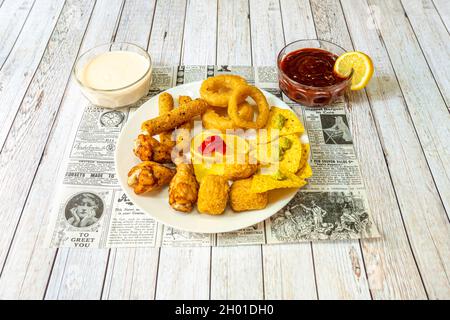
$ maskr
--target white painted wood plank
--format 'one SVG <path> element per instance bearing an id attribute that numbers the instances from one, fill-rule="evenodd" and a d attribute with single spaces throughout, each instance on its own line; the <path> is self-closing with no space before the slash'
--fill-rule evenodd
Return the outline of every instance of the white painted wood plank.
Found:
<path id="1" fill-rule="evenodd" d="M 255 66 L 268 65 L 276 65 L 276 60 L 278 52 L 284 47 L 284 41 L 282 24 L 279 3 L 279 1 L 271 0 L 258 1 L 250 0 L 250 13 L 253 62 Z"/>
<path id="2" fill-rule="evenodd" d="M 151 35 L 149 43 L 149 50 L 155 65 L 178 65 L 180 61 L 181 57 L 182 43 L 184 27 L 184 22 L 186 10 L 186 0 L 171 0 L 169 1 L 160 1 L 157 3 Z"/>
<path id="3" fill-rule="evenodd" d="M 448 30 L 450 30 L 450 2 L 449 4 L 448 0 L 432 0 L 441 18 L 447 29 Z"/>
<path id="4" fill-rule="evenodd" d="M 58 257 L 64 257 L 56 260 L 53 271 L 51 281 L 50 281 L 45 299 L 50 300 L 95 300 L 100 298 L 102 293 L 102 285 L 106 266 L 100 262 L 107 260 L 108 250 L 104 249 L 100 250 L 72 249 L 64 248 L 59 250 Z M 73 251 L 77 251 L 77 254 L 73 254 Z"/>
<path id="5" fill-rule="evenodd" d="M 16 41 L 26 21 L 35 0 L 24 0 L 22 1 L 9 1 L 2 5 L 0 12 L 0 37 L 2 40 L 2 45 L 0 48 L 0 70 L 3 65 L 10 52 Z"/>
<path id="6" fill-rule="evenodd" d="M 426 59 L 448 108 L 450 111 L 450 78 L 448 75 L 450 68 L 450 36 L 438 13 L 433 5 L 432 0 L 410 0 L 406 1 L 402 0 L 402 4 L 407 15 L 407 19 L 411 25 Z"/>
<path id="7" fill-rule="evenodd" d="M 314 267 L 318 298 L 337 299 L 370 299 L 370 294 L 368 288 L 367 280 L 364 273 L 355 280 L 354 274 L 345 271 L 351 270 L 351 261 L 347 258 L 349 252 L 354 252 L 353 256 L 359 265 L 363 265 L 360 249 L 358 241 L 343 242 L 333 243 L 333 246 L 319 246 L 314 243 L 312 245 L 312 249 L 314 256 Z M 315 29 L 328 29 L 328 11 L 325 16 L 322 11 L 312 10 L 309 1 L 299 1 L 298 4 L 293 1 L 282 1 L 282 7 L 283 21 L 285 40 L 287 44 L 298 39 L 312 38 L 316 38 L 316 34 Z M 326 274 L 330 265 L 336 266 L 335 277 L 327 277 L 323 274 Z M 306 22 L 300 29 L 297 20 L 302 20 Z M 299 30 L 305 32 L 305 34 L 299 34 Z M 303 18 L 306 14 L 309 18 Z"/>
<path id="8" fill-rule="evenodd" d="M 380 14 L 374 14 L 377 27 L 383 38 L 394 68 L 412 119 L 431 171 L 442 201 L 447 211 L 448 218 L 450 216 L 450 148 L 450 115 L 431 73 L 411 27 L 406 18 L 403 9 L 398 1 L 389 2 L 388 5 L 383 5 L 378 1 L 369 1 L 374 11 L 378 10 Z M 389 32 L 394 29 L 398 32 Z"/>
<path id="9" fill-rule="evenodd" d="M 430 76 L 428 69 L 424 70 L 421 66 L 423 59 L 414 48 L 418 49 L 411 35 L 405 35 L 405 24 L 394 24 L 394 20 L 406 22 L 403 13 L 395 12 L 398 8 L 389 8 L 392 4 L 387 5 L 387 11 L 378 6 L 380 18 L 374 15 L 375 19 L 383 19 L 375 24 L 368 22 L 371 16 L 367 3 L 361 2 L 356 3 L 344 0 L 342 3 L 347 20 L 351 36 L 356 47 L 360 50 L 366 52 L 372 57 L 376 70 L 375 76 L 367 90 L 393 183 L 411 245 L 429 297 L 434 298 L 448 297 L 450 288 L 448 274 L 450 251 L 448 240 L 450 236 L 449 223 L 429 170 L 427 162 L 417 138 L 421 139 L 426 154 L 431 152 L 435 156 L 442 156 L 442 150 L 433 150 L 442 140 L 429 141 L 431 133 L 435 137 L 437 128 L 447 125 L 449 121 L 443 121 L 446 117 L 440 110 L 447 112 L 436 86 L 432 82 L 413 88 L 418 92 L 414 93 L 410 87 L 400 87 L 396 80 L 396 75 L 401 85 L 411 81 L 404 78 L 410 77 L 415 81 L 422 82 L 421 78 Z M 441 114 L 441 119 L 435 119 L 427 108 Z M 423 94 L 425 89 L 429 104 L 417 95 Z M 420 125 L 416 120 L 414 128 L 411 118 L 420 117 Z M 393 34 L 400 35 L 395 37 L 395 46 L 391 38 Z M 404 262 L 396 268 L 403 268 L 408 264 Z M 445 176 L 445 171 L 438 171 L 441 175 Z M 391 62 L 397 69 L 395 74 Z M 436 93 L 441 100 L 439 106 Z M 434 89 L 429 88 L 429 84 L 434 85 Z M 430 145 L 424 145 L 425 139 Z M 406 69 L 407 65 L 415 68 Z M 388 31 L 396 29 L 395 33 Z M 411 55 L 416 57 L 411 61 Z M 403 99 L 402 92 L 407 103 Z M 426 122 L 429 127 L 425 127 Z"/>
<path id="10" fill-rule="evenodd" d="M 211 299 L 260 299 L 264 298 L 261 248 L 260 244 L 255 246 L 223 247 L 212 247 L 211 266 Z M 218 1 L 217 61 L 217 65 L 252 65 L 249 17 L 249 8 L 248 1 L 241 0 L 237 1 Z"/>
<path id="11" fill-rule="evenodd" d="M 318 298 L 317 296 L 313 260 L 310 243 L 273 245 L 263 246 L 265 299 L 281 299 L 285 300 L 289 299 L 314 300 Z"/>
<path id="12" fill-rule="evenodd" d="M 184 300 L 189 299 L 196 300 L 209 299 L 210 271 L 210 254 L 211 248 L 207 247 L 197 248 L 168 248 L 161 248 L 160 254 L 159 269 L 157 282 L 156 299 L 161 300 Z"/>
<path id="13" fill-rule="evenodd" d="M 283 245 L 263 246 L 263 259 L 264 279 L 265 297 L 275 299 L 294 299 L 298 298 L 317 299 L 316 292 L 314 270 L 312 259 L 312 254 L 310 244 L 301 244 Z M 250 1 L 250 9 L 253 61 L 256 66 L 261 65 L 275 65 L 277 54 L 285 44 L 283 32 L 281 8 L 278 1 Z M 301 2 L 292 4 L 294 6 L 290 12 L 293 18 L 289 20 L 300 20 L 305 17 L 308 13 L 302 10 L 301 6 L 309 7 L 309 3 L 305 4 Z M 300 31 L 312 26 L 299 22 L 295 25 L 300 27 Z M 286 19 L 283 15 L 283 25 Z M 311 22 L 311 15 L 308 20 Z"/>
<path id="14" fill-rule="evenodd" d="M 208 299 L 210 287 L 210 258 L 211 248 L 207 247 L 195 248 L 169 248 L 161 248 L 157 282 L 156 299 Z M 197 0 L 187 2 L 186 15 L 184 25 L 184 35 L 182 52 L 182 64 L 188 65 L 199 64 L 214 64 L 215 60 L 217 13 L 217 1 Z M 175 65 L 179 62 L 173 57 L 174 61 L 165 61 Z M 177 25 L 177 20 L 170 22 Z"/>
<path id="15" fill-rule="evenodd" d="M 319 242 L 314 244 L 313 249 L 316 274 L 318 295 L 319 299 L 326 300 L 360 299 L 365 300 L 370 299 L 370 296 L 361 253 L 357 243 L 353 243 L 338 242 L 331 245 L 329 243 Z"/>
<path id="16" fill-rule="evenodd" d="M 368 100 L 364 92 L 350 92 L 349 97 L 350 106 L 347 111 L 348 118 L 353 137 L 354 146 L 358 157 L 364 181 L 367 191 L 368 200 L 374 220 L 382 235 L 382 239 L 370 240 L 362 240 L 363 255 L 372 295 L 374 299 L 414 299 L 427 298 L 411 250 L 403 224 L 395 193 L 391 182 L 387 165 L 384 158 L 380 140 Z M 349 50 L 353 47 L 339 1 L 313 1 L 312 4 L 318 37 L 335 43 Z M 348 260 L 350 256 L 355 257 L 353 249 L 344 253 L 343 259 Z M 333 12 L 332 16 L 328 17 L 327 12 Z M 353 273 L 351 273 L 350 284 L 353 279 Z M 366 18 L 363 14 L 362 19 Z"/>
<path id="17" fill-rule="evenodd" d="M 159 249 L 157 248 L 144 248 L 134 249 L 124 248 L 120 249 L 111 250 L 111 254 L 109 258 L 108 268 L 103 292 L 102 299 L 123 300 L 140 300 L 144 299 L 148 300 L 153 299 L 155 294 Z"/>
<path id="18" fill-rule="evenodd" d="M 103 295 L 104 299 L 128 298 L 139 299 L 152 299 L 155 295 L 159 248 L 146 248 L 144 249 L 123 249 L 111 250 Z M 152 56 L 155 64 L 178 64 L 180 59 L 185 9 L 185 1 L 160 2 L 156 6 L 148 50 Z M 143 16 L 137 19 L 136 15 L 140 14 L 145 15 L 153 12 L 150 8 L 142 9 L 142 2 L 136 2 L 132 9 L 126 7 L 130 4 L 127 1 L 124 11 L 124 15 L 128 10 L 133 11 L 133 18 L 129 20 L 139 21 L 140 28 L 135 28 L 133 33 L 123 31 L 121 22 L 116 40 L 129 37 L 141 36 L 138 42 L 143 47 L 144 38 L 149 36 L 151 19 Z M 134 270 L 133 275 L 129 275 L 128 270 Z M 125 23 L 124 27 L 131 29 L 129 25 Z M 172 14 L 173 18 L 167 19 Z"/>
<path id="19" fill-rule="evenodd" d="M 67 260 L 66 265 L 73 264 L 79 267 L 75 269 L 79 278 L 89 277 L 85 284 L 93 288 L 86 293 L 79 287 L 68 287 L 65 282 L 71 280 L 66 276 L 66 270 L 60 281 L 52 291 L 58 291 L 58 298 L 69 296 L 80 296 L 87 299 L 96 299 L 121 296 L 125 294 L 129 294 L 134 297 L 147 297 L 154 289 L 154 283 L 148 283 L 149 287 L 141 288 L 142 285 L 146 285 L 147 277 L 154 278 L 156 274 L 156 265 L 157 249 L 146 249 L 152 254 L 146 255 L 142 250 L 132 248 L 128 249 L 114 249 L 86 250 L 86 253 L 81 250 L 70 250 L 67 256 L 57 254 L 55 266 L 63 265 L 62 260 Z M 147 44 L 151 26 L 155 1 L 145 3 L 134 1 L 127 1 L 123 9 L 117 31 L 113 36 L 114 28 L 106 36 L 115 38 L 116 41 L 131 41 L 145 48 Z M 148 270 L 154 270 L 154 274 L 149 274 L 138 272 L 131 278 L 126 278 L 126 274 L 120 271 L 127 267 L 128 260 L 118 259 L 117 256 L 135 256 L 136 269 L 143 269 L 139 265 L 144 264 Z M 93 276 L 89 276 L 91 265 L 95 265 L 98 269 L 103 269 L 103 273 L 99 272 Z M 87 295 L 91 292 L 99 295 Z M 53 273 L 50 283 L 54 280 Z M 48 293 L 47 298 L 53 298 Z M 127 283 L 130 279 L 134 283 Z M 117 2 L 117 8 L 121 4 Z M 107 7 L 102 11 L 108 11 Z M 101 31 L 101 27 L 95 29 Z"/>
<path id="20" fill-rule="evenodd" d="M 15 299 L 39 299 L 43 297 L 55 255 L 56 250 L 45 248 L 44 240 L 49 223 L 52 219 L 50 215 L 54 198 L 50 196 L 56 193 L 55 187 L 59 182 L 56 176 L 62 161 L 68 137 L 72 131 L 72 127 L 78 125 L 77 120 L 86 102 L 74 81 L 70 82 L 60 109 L 57 119 L 43 155 L 25 206 L 5 265 L 0 280 L 0 297 Z M 104 43 L 110 41 L 121 8 L 121 0 L 109 1 L 103 0 L 96 3 L 81 49 L 83 51 L 97 44 Z"/>
<path id="21" fill-rule="evenodd" d="M 62 0 L 56 1 L 38 1 L 33 7 L 21 33 L 8 57 L 0 71 L 0 106 L 9 106 L 0 108 L 0 122 L 2 125 L 0 128 L 0 146 L 5 140 L 15 116 L 29 85 L 40 62 L 48 41 L 53 30 L 64 3 Z M 46 16 L 46 20 L 41 18 Z"/>
<path id="22" fill-rule="evenodd" d="M 250 26 L 249 5 L 248 0 L 234 0 L 236 1 L 218 0 L 217 45 L 217 64 L 220 65 L 224 64 L 233 65 L 252 65 L 251 47 Z"/>
<path id="23" fill-rule="evenodd" d="M 250 299 L 264 299 L 263 286 L 262 264 L 261 253 L 261 246 L 242 246 L 240 247 L 218 247 L 212 248 L 211 267 L 211 299 L 239 300 Z"/>
<path id="24" fill-rule="evenodd" d="M 93 2 L 87 2 L 82 5 L 77 5 L 72 2 L 67 2 L 47 47 L 41 62 L 20 106 L 6 141 L 0 154 L 0 175 L 1 179 L 0 188 L 0 223 L 3 229 L 0 238 L 0 262 L 4 261 L 18 222 L 34 176 L 43 152 L 53 122 L 64 92 L 67 81 L 93 7 Z"/>

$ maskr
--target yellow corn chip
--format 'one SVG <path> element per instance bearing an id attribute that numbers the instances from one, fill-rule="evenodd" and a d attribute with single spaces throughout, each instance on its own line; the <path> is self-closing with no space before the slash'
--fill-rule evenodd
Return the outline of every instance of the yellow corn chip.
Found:
<path id="1" fill-rule="evenodd" d="M 266 127 L 268 129 L 279 129 L 279 135 L 281 136 L 295 134 L 302 134 L 305 130 L 303 125 L 293 111 L 287 109 L 283 109 L 273 106 L 272 106 L 270 110 L 269 118 Z M 279 117 L 281 116 L 284 120 L 283 126 L 280 128 Z"/>
<path id="2" fill-rule="evenodd" d="M 258 193 L 264 192 L 270 190 L 284 188 L 297 188 L 301 187 L 306 184 L 306 181 L 301 179 L 294 174 L 290 173 L 285 173 L 286 179 L 280 180 L 276 179 L 273 175 L 262 175 L 258 174 L 253 176 L 251 188 L 251 192 Z"/>

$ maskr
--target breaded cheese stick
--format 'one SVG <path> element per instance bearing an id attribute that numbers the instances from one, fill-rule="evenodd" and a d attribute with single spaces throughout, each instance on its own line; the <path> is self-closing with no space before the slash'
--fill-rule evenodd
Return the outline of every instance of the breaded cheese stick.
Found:
<path id="1" fill-rule="evenodd" d="M 174 106 L 174 100 L 171 94 L 167 93 L 168 92 L 164 92 L 159 95 L 158 106 L 159 104 L 159 116 L 163 116 L 172 110 L 173 110 Z M 172 147 L 175 145 L 175 141 L 172 141 L 172 130 L 162 132 L 159 136 L 160 136 L 160 142 L 165 145 Z"/>
<path id="2" fill-rule="evenodd" d="M 197 99 L 190 102 L 179 107 L 174 109 L 166 114 L 146 121 L 141 126 L 142 130 L 147 132 L 151 136 L 161 133 L 165 131 L 172 130 L 177 127 L 197 116 L 202 114 L 208 109 L 208 105 L 203 99 Z"/>

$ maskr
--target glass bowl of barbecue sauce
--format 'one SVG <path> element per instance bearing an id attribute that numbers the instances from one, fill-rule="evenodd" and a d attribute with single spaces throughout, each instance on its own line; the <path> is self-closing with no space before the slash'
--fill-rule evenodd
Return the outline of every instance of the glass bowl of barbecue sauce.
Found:
<path id="1" fill-rule="evenodd" d="M 330 104 L 345 93 L 346 89 L 351 85 L 351 74 L 346 78 L 340 77 L 333 72 L 334 63 L 339 56 L 346 52 L 344 49 L 330 42 L 322 40 L 299 40 L 286 45 L 280 52 L 277 60 L 279 84 L 280 88 L 290 99 L 306 106 L 322 106 Z"/>

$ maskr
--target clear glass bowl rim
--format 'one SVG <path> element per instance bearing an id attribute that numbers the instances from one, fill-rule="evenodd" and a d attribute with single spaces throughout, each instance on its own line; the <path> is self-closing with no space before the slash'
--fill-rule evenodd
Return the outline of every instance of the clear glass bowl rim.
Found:
<path id="1" fill-rule="evenodd" d="M 123 90 L 131 87 L 138 83 L 148 75 L 152 70 L 152 61 L 151 57 L 147 51 L 143 48 L 133 43 L 120 41 L 118 42 L 112 41 L 114 42 L 104 43 L 96 46 L 89 49 L 83 53 L 76 59 L 73 70 L 73 75 L 77 83 L 82 87 L 95 92 L 114 92 Z M 78 76 L 77 69 L 78 71 L 78 65 L 82 58 L 83 58 L 88 54 L 97 49 L 101 47 L 108 46 L 116 45 L 119 44 L 124 44 L 129 45 L 136 48 L 143 53 L 143 56 L 148 60 L 149 64 L 148 68 L 143 76 L 139 78 L 139 79 L 128 85 L 123 87 L 111 89 L 101 89 L 93 88 L 82 83 Z M 122 50 L 125 51 L 127 50 Z"/>
<path id="2" fill-rule="evenodd" d="M 277 58 L 277 67 L 278 71 L 282 73 L 284 76 L 297 85 L 302 87 L 306 89 L 312 89 L 317 91 L 330 89 L 342 86 L 344 83 L 346 87 L 351 80 L 353 73 L 353 69 L 349 76 L 343 81 L 333 85 L 320 87 L 312 86 L 305 85 L 296 81 L 291 78 L 282 70 L 280 66 L 281 60 L 281 55 L 284 50 L 291 45 L 297 43 L 305 42 L 310 41 L 315 41 L 324 42 L 330 44 L 339 48 L 344 51 L 344 53 L 348 52 L 346 49 L 330 41 L 325 40 L 316 38 L 317 39 L 312 38 L 308 39 L 302 39 L 293 41 L 285 45 L 279 52 Z M 325 51 L 329 51 L 320 47 L 316 49 L 321 49 Z M 337 54 L 332 52 L 330 53 Z M 307 48 L 309 47 L 304 47 Z"/>

